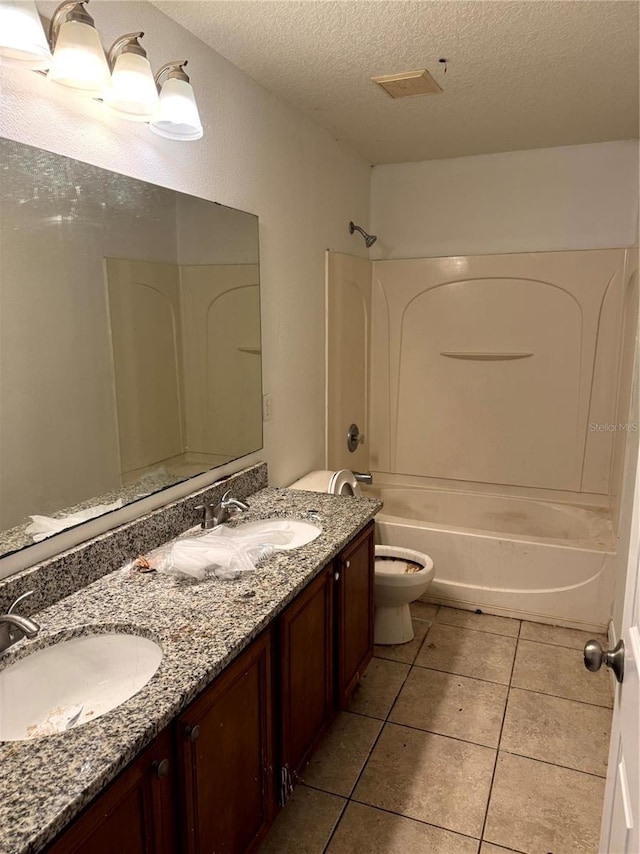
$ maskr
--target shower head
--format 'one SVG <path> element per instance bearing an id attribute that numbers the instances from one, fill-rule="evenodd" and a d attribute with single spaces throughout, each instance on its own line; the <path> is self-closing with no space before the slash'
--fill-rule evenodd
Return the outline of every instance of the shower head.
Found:
<path id="1" fill-rule="evenodd" d="M 357 231 L 364 237 L 365 241 L 366 247 L 369 248 L 375 243 L 377 239 L 377 235 L 369 235 L 359 226 L 350 221 L 349 226 L 349 233 L 352 234 Z"/>

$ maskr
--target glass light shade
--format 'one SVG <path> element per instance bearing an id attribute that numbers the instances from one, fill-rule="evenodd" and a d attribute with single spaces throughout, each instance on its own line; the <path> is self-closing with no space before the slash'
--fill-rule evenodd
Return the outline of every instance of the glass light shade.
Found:
<path id="1" fill-rule="evenodd" d="M 0 5 L 0 56 L 13 63 L 36 68 L 46 68 L 50 64 L 51 58 L 49 47 L 35 4 L 32 0 L 1 0 Z"/>
<path id="2" fill-rule="evenodd" d="M 99 36 L 95 28 L 87 24 L 75 21 L 66 21 L 60 27 L 48 76 L 49 80 L 81 91 L 89 95 L 100 96 L 109 85 L 110 76 L 109 69 Z"/>
<path id="3" fill-rule="evenodd" d="M 155 118 L 150 124 L 151 130 L 161 136 L 176 140 L 198 140 L 204 135 L 192 86 L 186 81 L 174 78 L 168 78 L 161 89 L 159 100 L 159 108 Z"/>
<path id="4" fill-rule="evenodd" d="M 149 62 L 145 57 L 132 53 L 122 53 L 116 59 L 111 79 L 111 84 L 104 94 L 104 100 L 109 109 L 122 118 L 134 121 L 150 122 L 156 115 L 160 104 L 156 86 Z"/>

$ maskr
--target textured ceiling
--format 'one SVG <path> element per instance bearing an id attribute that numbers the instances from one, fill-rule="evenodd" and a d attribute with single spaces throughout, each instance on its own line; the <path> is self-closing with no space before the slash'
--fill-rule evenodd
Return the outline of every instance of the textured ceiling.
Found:
<path id="1" fill-rule="evenodd" d="M 638 2 L 623 0 L 394 0 L 180 0 L 156 0 L 155 5 L 265 87 L 323 125 L 334 137 L 372 164 L 411 161 L 638 137 Z M 427 67 L 444 90 L 442 94 L 394 101 L 370 81 L 370 77 Z M 437 59 L 448 58 L 447 74 Z"/>

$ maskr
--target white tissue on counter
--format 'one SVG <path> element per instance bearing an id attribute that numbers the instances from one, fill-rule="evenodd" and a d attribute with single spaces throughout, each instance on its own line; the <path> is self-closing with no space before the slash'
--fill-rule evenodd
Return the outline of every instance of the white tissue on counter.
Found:
<path id="1" fill-rule="evenodd" d="M 181 539 L 156 549 L 147 556 L 150 563 L 158 571 L 173 574 L 187 575 L 198 580 L 203 580 L 209 572 L 219 578 L 226 579 L 237 578 L 241 573 L 254 570 L 259 561 L 281 546 L 292 541 L 294 533 L 286 522 L 273 524 L 269 529 L 258 532 L 243 534 L 241 526 L 234 528 L 221 526 L 203 535 Z"/>
<path id="2" fill-rule="evenodd" d="M 111 504 L 96 505 L 81 511 L 58 518 L 36 515 L 30 516 L 32 523 L 26 529 L 26 533 L 30 534 L 35 542 L 39 542 L 48 537 L 80 523 L 84 522 L 108 512 L 118 509 L 124 505 L 121 498 Z"/>

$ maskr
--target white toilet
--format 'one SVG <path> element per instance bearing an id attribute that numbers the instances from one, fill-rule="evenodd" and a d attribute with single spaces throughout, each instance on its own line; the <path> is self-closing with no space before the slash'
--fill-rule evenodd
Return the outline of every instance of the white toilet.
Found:
<path id="1" fill-rule="evenodd" d="M 434 563 L 428 555 L 402 547 L 375 545 L 375 643 L 383 645 L 401 644 L 411 641 L 414 637 L 409 604 L 424 593 L 434 576 Z M 341 495 L 361 496 L 361 490 L 352 471 L 346 470 L 319 470 L 311 472 L 293 483 L 289 488 Z"/>
<path id="2" fill-rule="evenodd" d="M 432 559 L 423 553 L 402 547 L 375 545 L 375 643 L 383 645 L 401 644 L 413 640 L 414 636 L 409 604 L 422 595 L 434 577 L 434 567 Z"/>

